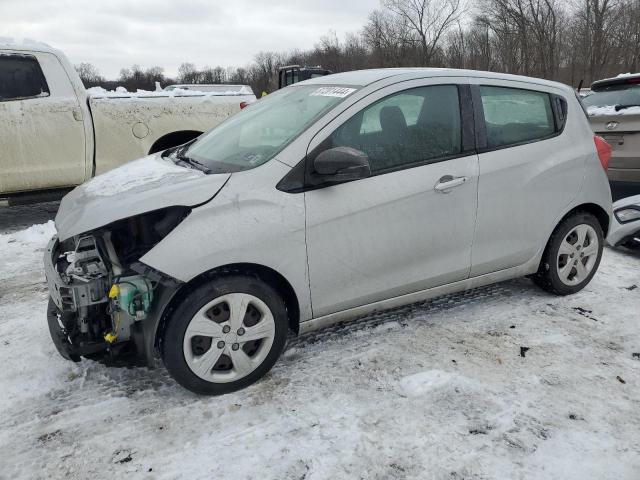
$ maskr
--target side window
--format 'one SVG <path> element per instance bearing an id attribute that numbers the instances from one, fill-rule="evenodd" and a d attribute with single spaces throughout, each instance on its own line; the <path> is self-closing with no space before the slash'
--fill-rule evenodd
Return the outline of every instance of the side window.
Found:
<path id="1" fill-rule="evenodd" d="M 382 130 L 380 115 L 381 110 L 387 107 L 398 107 L 401 111 L 405 119 L 407 126 L 412 127 L 416 126 L 419 115 L 424 104 L 425 97 L 419 91 L 411 90 L 410 91 L 390 96 L 371 107 L 363 114 L 363 119 L 360 133 L 363 134 L 378 132 Z"/>
<path id="2" fill-rule="evenodd" d="M 506 146 L 548 137 L 555 133 L 554 115 L 549 94 L 542 92 L 513 88 L 486 86 L 480 86 L 480 92 L 484 113 L 488 148 Z"/>
<path id="3" fill-rule="evenodd" d="M 439 85 L 414 88 L 388 96 L 370 105 L 352 117 L 335 131 L 323 145 L 323 149 L 341 146 L 348 146 L 365 152 L 368 156 L 373 174 L 438 160 L 461 153 L 461 125 L 458 89 L 453 85 Z"/>
<path id="4" fill-rule="evenodd" d="M 0 54 L 0 101 L 14 100 L 34 97 L 49 96 L 49 89 L 41 69 L 36 58 L 30 55 Z"/>

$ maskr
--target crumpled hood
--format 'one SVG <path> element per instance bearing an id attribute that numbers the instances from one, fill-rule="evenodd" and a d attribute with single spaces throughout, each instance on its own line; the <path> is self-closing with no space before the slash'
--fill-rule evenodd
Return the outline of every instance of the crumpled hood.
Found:
<path id="1" fill-rule="evenodd" d="M 121 219 L 172 206 L 193 206 L 204 203 L 213 198 L 224 185 L 231 174 L 215 174 L 207 175 L 200 171 L 175 165 L 171 160 L 164 159 L 157 153 L 126 164 L 96 177 L 74 189 L 62 199 L 55 221 L 59 237 L 62 241 L 75 235 L 95 229 Z"/>

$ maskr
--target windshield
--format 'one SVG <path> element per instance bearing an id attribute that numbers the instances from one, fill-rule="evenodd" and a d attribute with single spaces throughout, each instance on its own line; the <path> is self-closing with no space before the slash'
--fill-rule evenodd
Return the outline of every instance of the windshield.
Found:
<path id="1" fill-rule="evenodd" d="M 332 86 L 305 85 L 292 87 L 280 90 L 261 99 L 230 118 L 208 133 L 200 137 L 185 150 L 180 152 L 182 156 L 195 161 L 208 169 L 210 173 L 230 173 L 254 168 L 270 160 L 306 129 L 329 110 L 342 101 L 357 89 Z"/>
<path id="2" fill-rule="evenodd" d="M 613 85 L 594 91 L 587 96 L 582 98 L 582 102 L 587 108 L 592 107 L 599 107 L 623 105 L 640 105 L 640 84 L 627 84 L 623 85 Z"/>

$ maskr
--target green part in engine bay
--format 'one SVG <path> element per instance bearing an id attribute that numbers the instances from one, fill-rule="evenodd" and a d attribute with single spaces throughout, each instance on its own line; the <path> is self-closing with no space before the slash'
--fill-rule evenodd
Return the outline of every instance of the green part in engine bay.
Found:
<path id="1" fill-rule="evenodd" d="M 132 317 L 139 320 L 146 317 L 151 305 L 153 298 L 153 288 L 150 280 L 141 275 L 119 278 L 116 283 L 118 287 L 116 299 L 119 309 L 124 311 Z"/>

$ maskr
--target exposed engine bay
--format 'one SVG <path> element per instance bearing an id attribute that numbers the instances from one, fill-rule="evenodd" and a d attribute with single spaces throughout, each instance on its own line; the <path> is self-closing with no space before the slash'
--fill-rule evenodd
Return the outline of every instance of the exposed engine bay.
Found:
<path id="1" fill-rule="evenodd" d="M 94 231 L 79 235 L 60 242 L 54 237 L 47 248 L 45 256 L 45 271 L 51 294 L 48 316 L 50 330 L 57 348 L 64 357 L 76 361 L 82 356 L 116 364 L 149 363 L 148 335 L 155 329 L 145 328 L 144 321 L 157 322 L 157 318 L 149 319 L 155 300 L 177 290 L 179 282 L 163 275 L 138 261 L 189 214 L 190 209 L 183 207 L 172 207 L 117 221 Z"/>

